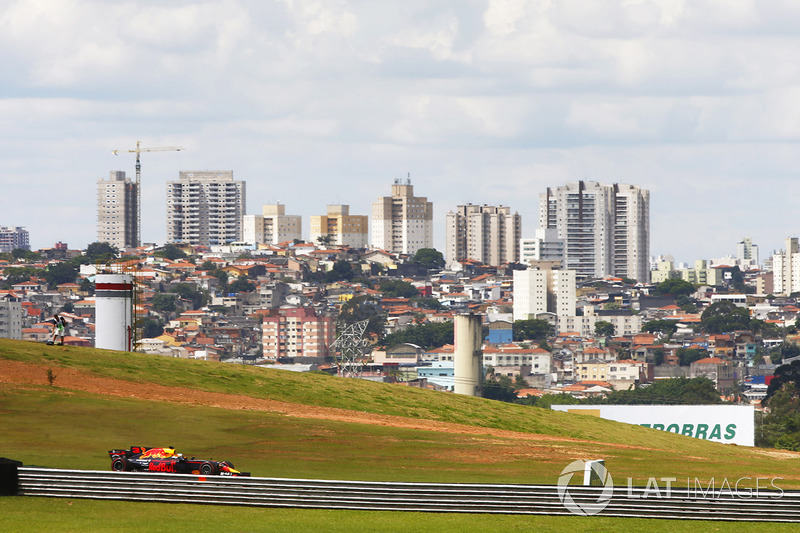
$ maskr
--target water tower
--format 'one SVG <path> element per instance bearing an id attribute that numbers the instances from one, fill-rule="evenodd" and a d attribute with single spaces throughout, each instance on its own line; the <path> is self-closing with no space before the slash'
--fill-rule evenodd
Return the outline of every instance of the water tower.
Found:
<path id="1" fill-rule="evenodd" d="M 105 349 L 121 351 L 132 351 L 132 346 L 134 333 L 133 314 L 133 276 L 126 274 L 97 274 L 95 280 L 95 292 L 96 310 L 95 323 L 96 327 L 95 336 L 95 347 Z"/>
<path id="2" fill-rule="evenodd" d="M 454 356 L 454 393 L 475 396 L 479 395 L 480 378 L 482 369 L 482 322 L 481 315 L 470 314 L 456 315 L 454 322 L 455 351 Z"/>

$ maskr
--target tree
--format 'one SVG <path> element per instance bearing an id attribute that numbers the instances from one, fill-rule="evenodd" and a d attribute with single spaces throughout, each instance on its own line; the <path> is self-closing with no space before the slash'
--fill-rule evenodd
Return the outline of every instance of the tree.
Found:
<path id="1" fill-rule="evenodd" d="M 88 245 L 85 253 L 85 257 L 90 263 L 107 262 L 118 257 L 119 253 L 118 249 L 107 242 L 95 242 Z"/>
<path id="2" fill-rule="evenodd" d="M 248 277 L 244 275 L 241 275 L 227 286 L 227 293 L 253 292 L 256 290 L 256 285 L 250 281 Z"/>
<path id="3" fill-rule="evenodd" d="M 65 283 L 74 283 L 78 274 L 77 268 L 68 262 L 61 262 L 48 265 L 44 273 L 44 277 L 50 286 L 53 287 Z"/>
<path id="4" fill-rule="evenodd" d="M 681 295 L 686 296 L 695 292 L 696 289 L 694 285 L 682 279 L 668 279 L 656 285 L 655 292 L 658 295 L 666 295 L 668 294 L 676 297 Z"/>
<path id="5" fill-rule="evenodd" d="M 37 277 L 42 275 L 43 271 L 34 267 L 29 267 L 8 267 L 4 269 L 4 273 L 5 279 L 0 286 L 4 287 L 6 289 L 11 289 L 14 284 L 23 283 L 29 281 L 33 277 Z"/>
<path id="6" fill-rule="evenodd" d="M 180 249 L 176 244 L 172 243 L 167 243 L 160 249 L 153 252 L 153 256 L 166 258 L 170 260 L 182 259 L 187 257 L 187 254 Z"/>
<path id="7" fill-rule="evenodd" d="M 365 320 L 369 320 L 365 333 L 370 333 L 375 335 L 379 339 L 384 336 L 384 326 L 386 322 L 386 316 L 383 312 L 375 299 L 365 295 L 352 298 L 342 305 L 338 319 L 338 328 L 342 329 L 348 324 Z"/>
<path id="8" fill-rule="evenodd" d="M 494 379 L 487 379 L 483 381 L 481 389 L 481 396 L 484 398 L 507 402 L 512 402 L 517 399 L 511 380 L 508 376 L 502 375 Z"/>
<path id="9" fill-rule="evenodd" d="M 773 378 L 767 390 L 765 401 L 769 401 L 772 396 L 786 384 L 791 383 L 797 387 L 797 390 L 800 390 L 800 360 L 795 360 L 790 363 L 779 366 L 776 370 Z"/>
<path id="10" fill-rule="evenodd" d="M 778 368 L 768 389 L 767 396 L 761 403 L 769 409 L 762 419 L 761 430 L 757 432 L 757 446 L 771 446 L 776 448 L 792 450 L 800 450 L 800 392 L 797 379 L 800 369 L 794 365 L 796 361 L 789 365 L 784 365 Z M 780 385 L 775 386 L 777 379 Z"/>
<path id="11" fill-rule="evenodd" d="M 595 325 L 595 335 L 601 337 L 610 337 L 614 336 L 615 332 L 615 327 L 613 323 L 606 321 L 597 321 Z"/>
<path id="12" fill-rule="evenodd" d="M 422 248 L 417 251 L 412 259 L 412 262 L 423 266 L 430 269 L 440 269 L 444 267 L 445 261 L 442 253 L 432 248 Z"/>
<path id="13" fill-rule="evenodd" d="M 216 269 L 212 271 L 211 270 L 210 275 L 217 278 L 219 281 L 220 288 L 222 293 L 227 293 L 227 287 L 229 276 L 227 272 L 220 269 Z"/>
<path id="14" fill-rule="evenodd" d="M 665 320 L 650 320 L 642 326 L 642 331 L 650 333 L 665 333 L 668 335 L 674 334 L 677 330 L 678 327 L 675 321 Z"/>
<path id="15" fill-rule="evenodd" d="M 21 248 L 17 248 L 12 250 L 11 254 L 14 259 L 20 259 L 26 262 L 34 262 L 39 260 L 43 257 L 40 253 L 25 249 Z"/>
<path id="16" fill-rule="evenodd" d="M 338 260 L 333 266 L 331 270 L 325 273 L 325 282 L 331 283 L 342 280 L 350 281 L 356 274 L 352 267 L 351 263 L 343 260 Z"/>
<path id="17" fill-rule="evenodd" d="M 694 348 L 680 348 L 675 352 L 679 359 L 679 366 L 690 366 L 690 364 L 704 358 L 708 357 L 708 353 L 707 351 Z"/>
<path id="18" fill-rule="evenodd" d="M 198 288 L 198 286 L 192 283 L 178 283 L 171 285 L 168 289 L 168 293 L 175 293 L 179 295 L 181 300 L 187 301 L 191 302 L 191 308 L 194 310 L 201 308 L 208 303 L 208 296 L 206 292 Z"/>
<path id="19" fill-rule="evenodd" d="M 94 284 L 87 278 L 83 278 L 80 282 L 80 291 L 90 294 L 94 294 Z"/>
<path id="20" fill-rule="evenodd" d="M 415 325 L 399 331 L 386 335 L 382 342 L 383 346 L 390 347 L 398 344 L 409 343 L 417 345 L 425 349 L 437 348 L 454 342 L 454 326 L 452 322 L 446 322 L 444 323 L 430 323 Z"/>
<path id="21" fill-rule="evenodd" d="M 154 338 L 162 335 L 164 330 L 162 321 L 147 317 L 142 322 L 142 334 L 143 338 Z"/>
<path id="22" fill-rule="evenodd" d="M 175 312 L 177 308 L 176 303 L 177 298 L 175 294 L 158 293 L 153 296 L 152 303 L 153 309 L 159 312 L 170 313 Z"/>
<path id="23" fill-rule="evenodd" d="M 378 289 L 385 297 L 403 297 L 410 298 L 419 295 L 419 292 L 411 283 L 400 280 L 385 280 L 380 282 Z"/>
<path id="24" fill-rule="evenodd" d="M 683 404 L 696 405 L 721 403 L 720 396 L 713 381 L 705 377 L 689 378 L 682 377 L 656 381 L 647 387 L 642 387 L 630 390 L 613 391 L 607 394 L 605 398 L 596 403 L 640 405 L 645 404 L 651 405 L 666 404 Z"/>
<path id="25" fill-rule="evenodd" d="M 549 393 L 543 395 L 536 400 L 534 406 L 546 409 L 550 409 L 552 405 L 576 405 L 581 403 L 582 401 L 569 394 L 564 393 L 556 394 Z"/>
<path id="26" fill-rule="evenodd" d="M 664 349 L 661 347 L 653 349 L 654 360 L 654 364 L 655 366 L 659 366 L 663 364 L 664 358 Z"/>
<path id="27" fill-rule="evenodd" d="M 434 310 L 440 310 L 444 308 L 444 306 L 437 299 L 428 297 L 413 297 L 412 300 L 415 306 L 419 308 Z"/>
<path id="28" fill-rule="evenodd" d="M 750 315 L 747 309 L 736 306 L 733 302 L 721 301 L 713 304 L 706 309 L 701 316 L 701 326 L 706 333 L 723 333 L 738 330 L 747 330 L 750 326 Z"/>
<path id="29" fill-rule="evenodd" d="M 553 334 L 553 326 L 545 320 L 533 319 L 515 320 L 512 325 L 512 332 L 514 341 L 533 340 L 543 341 Z"/>

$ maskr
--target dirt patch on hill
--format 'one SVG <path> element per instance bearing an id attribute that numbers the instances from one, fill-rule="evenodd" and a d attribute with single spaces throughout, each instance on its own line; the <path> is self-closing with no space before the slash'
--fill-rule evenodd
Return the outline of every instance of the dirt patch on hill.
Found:
<path id="1" fill-rule="evenodd" d="M 52 367 L 55 375 L 54 385 L 58 388 L 118 397 L 126 397 L 191 405 L 200 405 L 235 410 L 262 411 L 272 412 L 294 417 L 329 420 L 470 435 L 491 436 L 529 441 L 586 443 L 601 447 L 605 444 L 585 440 L 472 426 L 429 420 L 410 419 L 398 416 L 369 413 L 336 408 L 304 405 L 238 395 L 201 391 L 180 387 L 174 387 L 148 383 L 141 383 L 97 376 L 87 372 L 69 368 L 30 364 L 7 360 L 0 360 L 0 382 L 21 385 L 49 385 L 47 369 Z M 612 447 L 649 450 L 650 448 L 615 443 Z"/>

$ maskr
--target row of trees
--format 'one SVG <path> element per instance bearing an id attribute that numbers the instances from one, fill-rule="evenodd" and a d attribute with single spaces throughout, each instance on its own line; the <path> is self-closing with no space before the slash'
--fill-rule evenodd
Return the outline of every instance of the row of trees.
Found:
<path id="1" fill-rule="evenodd" d="M 518 403 L 549 409 L 553 404 L 567 404 L 571 405 L 588 404 L 647 405 L 705 405 L 722 403 L 714 382 L 705 377 L 691 378 L 682 377 L 657 381 L 647 386 L 628 390 L 612 391 L 606 395 L 580 400 L 569 394 L 546 394 L 540 397 L 529 396 L 518 400 L 516 391 L 529 387 L 519 376 L 513 381 L 507 375 L 487 378 L 482 384 L 483 397 L 502 401 Z"/>

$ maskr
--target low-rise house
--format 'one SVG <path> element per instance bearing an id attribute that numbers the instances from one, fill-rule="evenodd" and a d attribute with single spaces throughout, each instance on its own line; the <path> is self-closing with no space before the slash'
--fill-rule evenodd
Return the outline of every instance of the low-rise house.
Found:
<path id="1" fill-rule="evenodd" d="M 526 366 L 530 368 L 530 373 L 537 374 L 549 373 L 551 369 L 552 356 L 551 353 L 538 347 L 530 348 L 525 348 L 515 344 L 507 344 L 498 346 L 490 345 L 483 346 L 483 354 L 482 358 L 484 367 L 490 366 L 495 368 L 496 373 L 500 368 L 500 373 L 505 373 L 501 370 L 506 367 L 515 367 Z"/>

